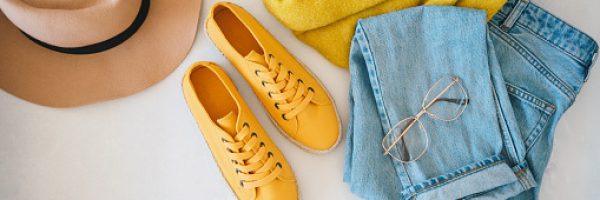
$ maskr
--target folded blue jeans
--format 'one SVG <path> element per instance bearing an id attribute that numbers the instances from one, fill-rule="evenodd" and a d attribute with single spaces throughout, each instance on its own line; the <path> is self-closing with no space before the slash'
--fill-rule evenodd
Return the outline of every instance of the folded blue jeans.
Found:
<path id="1" fill-rule="evenodd" d="M 490 37 L 499 62 L 511 102 L 521 137 L 525 143 L 525 148 L 526 159 L 535 180 L 540 184 L 552 150 L 554 133 L 557 123 L 563 114 L 573 103 L 583 84 L 589 77 L 589 73 L 598 57 L 598 43 L 584 33 L 527 0 L 509 0 L 499 13 L 488 23 Z M 534 187 L 526 192 L 520 194 L 513 199 L 538 199 L 539 187 Z"/>
<path id="2" fill-rule="evenodd" d="M 553 130 L 562 113 L 570 106 L 586 78 L 598 49 L 597 45 L 592 39 L 534 5 L 523 1 L 511 1 L 486 25 L 485 12 L 473 9 L 453 7 L 423 6 L 360 20 L 357 25 L 350 56 L 350 118 L 347 135 L 347 148 L 343 181 L 348 183 L 352 192 L 365 199 L 438 199 L 483 198 L 504 199 L 516 196 L 528 199 L 536 196 L 538 186 L 551 151 Z M 425 118 L 418 120 L 426 127 L 430 140 L 429 147 L 420 159 L 405 164 L 383 154 L 382 141 L 386 133 L 398 122 L 422 110 L 421 102 L 430 87 L 441 77 L 446 75 L 459 77 L 469 96 L 469 103 L 458 120 L 448 122 Z"/>

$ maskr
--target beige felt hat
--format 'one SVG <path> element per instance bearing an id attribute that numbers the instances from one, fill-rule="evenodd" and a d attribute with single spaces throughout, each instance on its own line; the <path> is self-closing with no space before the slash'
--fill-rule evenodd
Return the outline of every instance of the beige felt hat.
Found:
<path id="1" fill-rule="evenodd" d="M 0 88 L 5 91 L 25 100 L 42 105 L 57 107 L 72 107 L 120 97 L 132 94 L 142 90 L 161 80 L 174 70 L 186 56 L 195 38 L 200 12 L 201 0 L 0 0 Z"/>

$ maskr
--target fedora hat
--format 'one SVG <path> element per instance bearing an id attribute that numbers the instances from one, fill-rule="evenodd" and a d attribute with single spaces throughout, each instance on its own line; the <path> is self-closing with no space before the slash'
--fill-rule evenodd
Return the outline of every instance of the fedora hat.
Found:
<path id="1" fill-rule="evenodd" d="M 193 44 L 197 29 L 201 4 L 201 0 L 186 0 L 182 1 L 164 0 L 0 0 L 0 88 L 13 95 L 33 103 L 55 107 L 73 107 L 126 96 L 142 90 L 163 79 L 175 69 L 185 57 Z"/>

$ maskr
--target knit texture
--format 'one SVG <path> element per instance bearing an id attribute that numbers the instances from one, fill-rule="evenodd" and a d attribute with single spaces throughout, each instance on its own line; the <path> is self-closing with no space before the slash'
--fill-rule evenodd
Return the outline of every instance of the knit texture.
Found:
<path id="1" fill-rule="evenodd" d="M 289 0 L 263 0 L 266 7 L 282 24 L 291 30 L 297 38 L 319 51 L 323 56 L 334 64 L 340 67 L 347 68 L 348 64 L 350 45 L 355 29 L 356 22 L 360 19 L 400 10 L 406 8 L 422 5 L 449 5 L 486 10 L 488 20 L 502 7 L 506 0 L 396 0 Z"/>

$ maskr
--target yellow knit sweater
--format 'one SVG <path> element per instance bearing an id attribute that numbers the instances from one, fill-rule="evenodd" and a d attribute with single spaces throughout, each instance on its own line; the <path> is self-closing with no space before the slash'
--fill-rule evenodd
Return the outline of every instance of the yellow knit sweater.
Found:
<path id="1" fill-rule="evenodd" d="M 296 37 L 314 48 L 334 64 L 344 68 L 348 68 L 350 43 L 354 33 L 356 23 L 358 19 L 378 15 L 421 5 L 452 5 L 486 10 L 489 20 L 502 6 L 507 0 L 263 0 L 267 9 L 287 27 L 292 30 Z"/>

